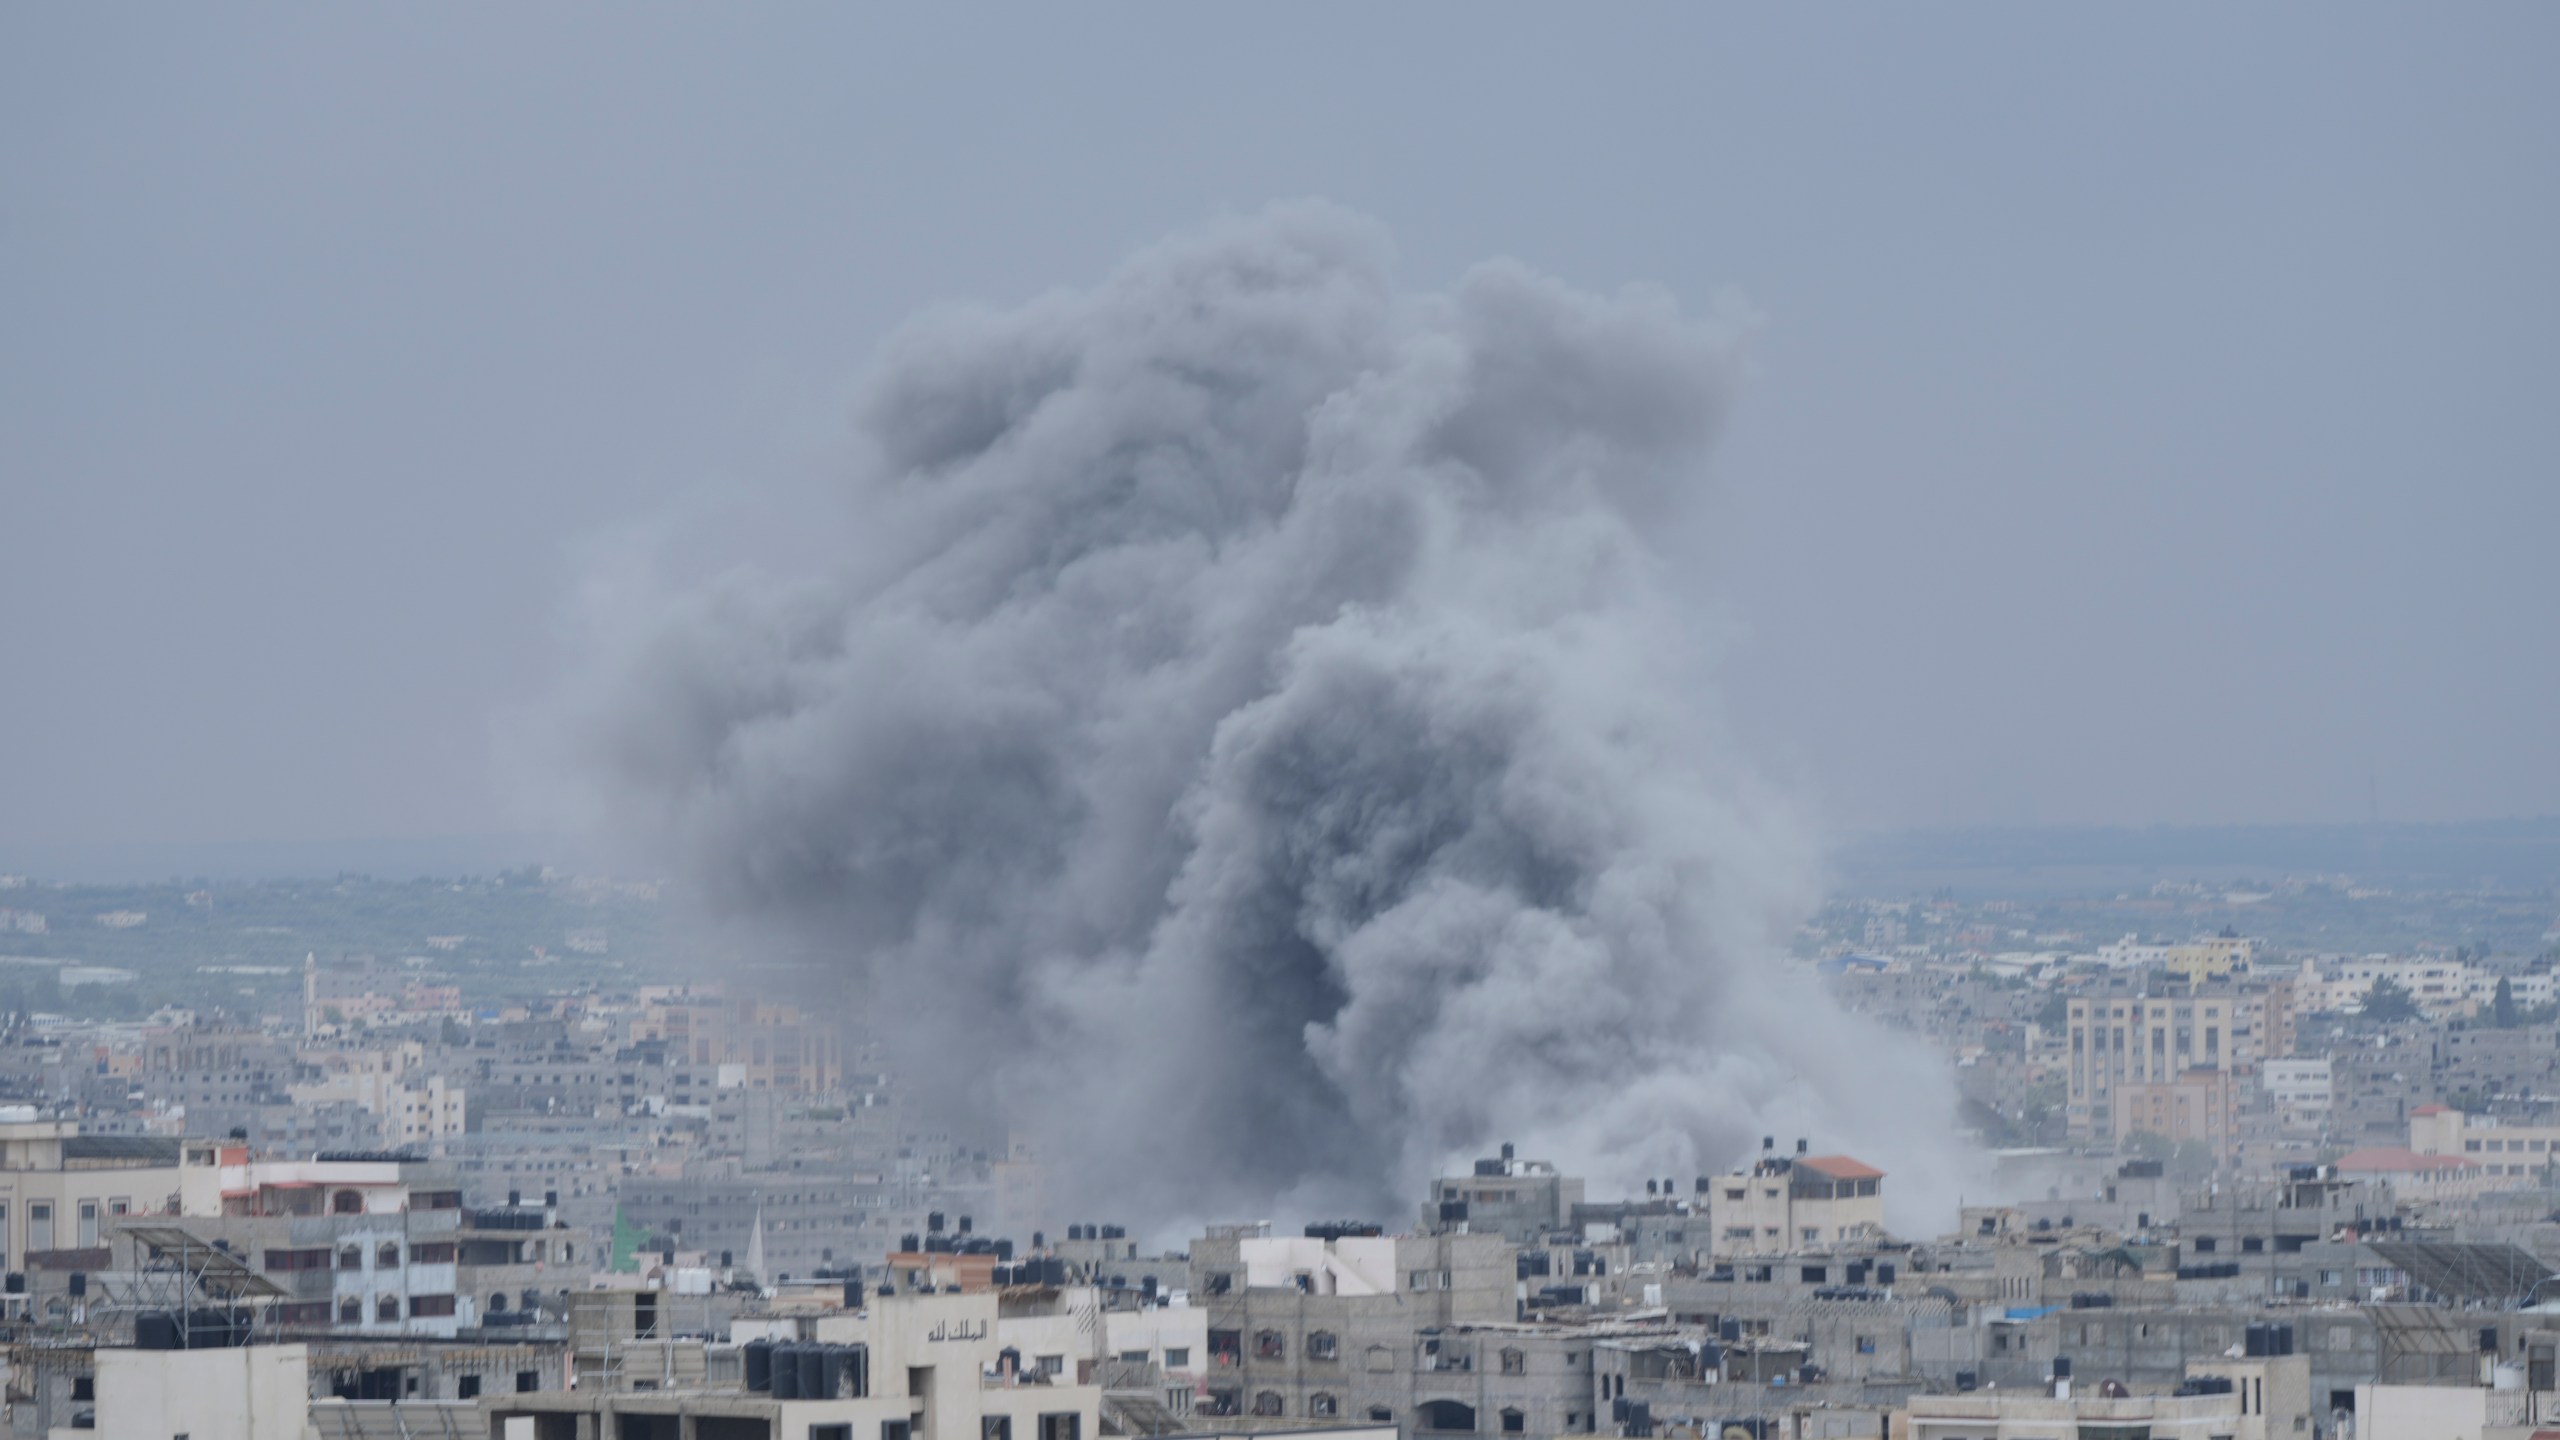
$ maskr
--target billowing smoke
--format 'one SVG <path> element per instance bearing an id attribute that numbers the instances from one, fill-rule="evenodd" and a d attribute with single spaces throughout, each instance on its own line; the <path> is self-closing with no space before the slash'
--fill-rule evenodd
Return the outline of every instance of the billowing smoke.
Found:
<path id="1" fill-rule="evenodd" d="M 1336 1209 L 1402 1216 L 1434 1169 L 1504 1138 L 1608 1180 L 1701 1173 L 1735 1161 L 1766 1132 L 1855 1147 L 1906 1175 L 1942 1142 L 1953 1100 L 1931 1059 L 1842 1014 L 1781 957 L 1815 874 L 1806 838 L 1719 743 L 1698 622 L 1656 537 L 1680 530 L 1734 377 L 1731 337 L 1655 292 L 1587 295 L 1508 263 L 1482 266 L 1445 295 L 1399 291 L 1378 228 L 1332 208 L 1290 207 L 1155 246 L 1092 291 L 919 320 L 888 347 L 858 409 L 866 451 L 846 483 L 860 536 L 834 573 L 792 585 L 743 578 L 668 600 L 612 668 L 593 742 L 619 829 L 663 842 L 719 906 L 811 936 L 942 1103 L 1047 1133 L 1049 1153 L 1129 1215 Z"/>

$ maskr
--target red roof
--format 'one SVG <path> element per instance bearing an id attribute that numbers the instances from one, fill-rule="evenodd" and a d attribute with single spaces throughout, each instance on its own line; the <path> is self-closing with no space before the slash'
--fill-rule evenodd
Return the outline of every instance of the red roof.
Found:
<path id="1" fill-rule="evenodd" d="M 2340 1171 L 2416 1173 L 2478 1167 L 2479 1163 L 2459 1156 L 2445 1155 L 2425 1155 L 2398 1147 L 2370 1147 L 2352 1151 L 2338 1160 L 2334 1167 Z"/>
<path id="2" fill-rule="evenodd" d="M 1853 1180 L 1882 1179 L 1884 1172 L 1845 1155 L 1810 1156 L 1799 1160 L 1796 1164 L 1813 1169 L 1835 1180 Z"/>

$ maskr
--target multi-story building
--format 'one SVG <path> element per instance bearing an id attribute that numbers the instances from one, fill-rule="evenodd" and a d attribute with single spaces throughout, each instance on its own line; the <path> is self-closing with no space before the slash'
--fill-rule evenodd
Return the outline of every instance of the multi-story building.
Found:
<path id="1" fill-rule="evenodd" d="M 1505 1143 L 1497 1156 L 1477 1160 L 1470 1176 L 1435 1179 L 1422 1216 L 1424 1231 L 1499 1235 L 1519 1245 L 1539 1244 L 1554 1232 L 1572 1228 L 1575 1207 L 1583 1201 L 1584 1181 L 1561 1175 L 1551 1162 L 1517 1159 L 1512 1145 Z"/>
<path id="2" fill-rule="evenodd" d="M 2123 1134 L 2117 1122 L 2118 1092 L 2127 1084 L 2165 1084 L 2189 1072 L 2252 1069 L 2265 1055 L 2268 997 L 2262 993 L 2211 990 L 2193 995 L 2072 998 L 2067 1009 L 2068 1060 L 2067 1119 L 2071 1136 L 2082 1141 Z"/>
<path id="3" fill-rule="evenodd" d="M 1471 1430 L 1503 1426 L 1533 1434 L 1567 1433 L 1567 1415 L 1588 1419 L 1577 1397 L 1588 1392 L 1570 1342 L 1515 1324 L 1516 1249 L 1494 1235 L 1274 1237 L 1262 1226 L 1217 1227 L 1192 1247 L 1191 1302 L 1205 1312 L 1208 1359 L 1198 1413 L 1213 1424 L 1268 1428 L 1313 1422 L 1403 1423 L 1418 1431 Z"/>
<path id="4" fill-rule="evenodd" d="M 2318 1135 L 2326 1129 L 2332 1109 L 2332 1066 L 2329 1058 L 2284 1057 L 2264 1060 L 2260 1069 L 2261 1085 L 2281 1126 L 2290 1132 Z"/>
<path id="5" fill-rule="evenodd" d="M 2549 1180 L 2560 1161 L 2560 1124 L 2518 1124 L 2486 1115 L 2469 1114 L 2441 1105 L 2424 1105 L 2410 1112 L 2408 1149 L 2420 1155 L 2457 1157 L 2477 1163 L 2492 1181 L 2502 1177 L 2511 1181 Z"/>
<path id="6" fill-rule="evenodd" d="M 2120 1147 L 2136 1134 L 2148 1134 L 2175 1144 L 2198 1143 L 2210 1147 L 2218 1157 L 2228 1154 L 2238 1133 L 2242 1091 L 2234 1070 L 2195 1068 L 2157 1079 L 2128 1082 L 2116 1087 L 2112 1109 L 2113 1139 Z"/>
<path id="7" fill-rule="evenodd" d="M 1845 1155 L 1809 1156 L 1801 1140 L 1794 1156 L 1777 1155 L 1771 1143 L 1764 1142 L 1764 1155 L 1747 1171 L 1710 1179 L 1711 1254 L 1718 1258 L 1821 1250 L 1868 1242 L 1883 1237 L 1882 1171 Z"/>
<path id="8" fill-rule="evenodd" d="M 179 1181 L 181 1205 L 175 1218 L 136 1219 L 119 1227 L 133 1253 L 128 1268 L 139 1272 L 164 1255 L 174 1237 L 235 1254 L 282 1292 L 275 1319 L 289 1330 L 448 1338 L 467 1330 L 514 1325 L 585 1281 L 592 1261 L 583 1235 L 560 1228 L 545 1207 L 466 1210 L 458 1184 L 441 1169 L 390 1153 L 287 1161 L 253 1159 L 245 1146 L 190 1142 Z"/>
<path id="9" fill-rule="evenodd" d="M 123 1216 L 174 1214 L 181 1190 L 181 1141 L 156 1137 L 87 1135 L 75 1121 L 38 1119 L 31 1107 L 0 1108 L 0 1250 L 8 1272 L 48 1271 L 81 1272 L 106 1269 L 108 1228 Z"/>

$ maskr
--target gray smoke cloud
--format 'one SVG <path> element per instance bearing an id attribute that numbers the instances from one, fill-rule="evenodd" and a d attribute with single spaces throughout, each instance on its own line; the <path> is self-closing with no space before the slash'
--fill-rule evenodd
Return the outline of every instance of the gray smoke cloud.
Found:
<path id="1" fill-rule="evenodd" d="M 1733 330 L 1649 291 L 1587 295 L 1510 263 L 1485 264 L 1443 295 L 1398 290 L 1379 227 L 1329 207 L 1295 205 L 1151 247 L 1093 290 L 921 318 L 889 345 L 858 406 L 865 451 L 848 479 L 857 536 L 831 573 L 791 584 L 748 576 L 658 599 L 604 669 L 587 739 L 614 829 L 661 845 L 721 908 L 817 938 L 909 1068 L 945 1104 L 1045 1131 L 1051 1152 L 1126 1216 L 1304 1209 L 1401 1216 L 1429 1172 L 1503 1138 L 1607 1180 L 1702 1173 L 1738 1159 L 1764 1131 L 1859 1147 L 1933 1201 L 1945 1186 L 1952 1096 L 1938 1061 L 1836 1009 L 1782 953 L 1818 873 L 1804 827 L 1720 743 L 1702 624 L 1659 537 L 1680 531 L 1737 370 Z"/>

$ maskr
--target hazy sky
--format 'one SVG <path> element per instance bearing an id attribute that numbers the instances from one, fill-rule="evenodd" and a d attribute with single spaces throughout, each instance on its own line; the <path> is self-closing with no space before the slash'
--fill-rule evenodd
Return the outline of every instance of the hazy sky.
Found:
<path id="1" fill-rule="evenodd" d="M 825 534 L 762 495 L 817 485 L 843 441 L 845 396 L 887 329 L 923 305 L 1086 283 L 1165 232 L 1283 197 L 1330 196 L 1393 227 L 1407 283 L 1431 288 L 1500 253 L 1593 288 L 1659 282 L 1699 307 L 1733 292 L 1760 314 L 1754 374 L 1718 458 L 1726 506 L 1696 562 L 1738 635 L 1729 702 L 1762 757 L 1842 824 L 2360 819 L 2459 818 L 2560 812 L 2560 7 L 2256 6 L 1549 10 L 1291 5 L 908 12 L 433 6 L 218 14 L 195 6 L 0 9 L 0 846 L 461 834 L 526 823 L 495 753 L 563 661 L 557 619 L 608 538 L 651 523 L 738 536 L 725 553 L 794 562 Z"/>

